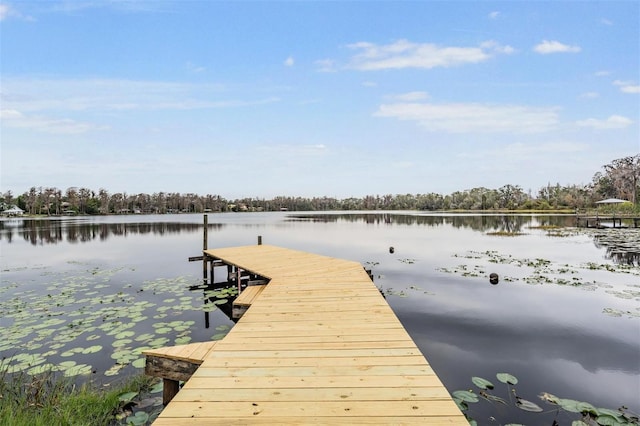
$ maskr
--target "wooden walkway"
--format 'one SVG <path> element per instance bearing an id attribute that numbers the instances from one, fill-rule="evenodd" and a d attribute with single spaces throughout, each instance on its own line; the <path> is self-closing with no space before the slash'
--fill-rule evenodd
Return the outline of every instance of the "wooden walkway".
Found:
<path id="1" fill-rule="evenodd" d="M 469 425 L 437 376 L 359 263 L 265 245 L 206 250 L 205 255 L 271 280 L 225 338 L 217 343 L 191 377 L 154 422 L 156 426 L 192 424 L 392 424 Z"/>

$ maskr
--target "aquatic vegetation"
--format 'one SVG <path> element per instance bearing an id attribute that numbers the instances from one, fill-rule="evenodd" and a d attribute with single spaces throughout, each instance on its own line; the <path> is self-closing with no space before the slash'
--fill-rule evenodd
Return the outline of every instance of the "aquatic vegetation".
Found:
<path id="1" fill-rule="evenodd" d="M 185 312 L 212 312 L 235 296 L 238 290 L 234 287 L 202 292 L 189 292 L 190 287 L 201 285 L 201 279 L 186 277 L 160 278 L 140 283 L 131 283 L 126 281 L 132 268 L 121 267 L 110 269 L 73 262 L 74 269 L 57 272 L 43 270 L 40 279 L 44 282 L 38 286 L 3 282 L 0 303 L 0 318 L 4 319 L 0 332 L 0 374 L 24 373 L 30 375 L 53 372 L 69 377 L 116 376 L 127 368 L 144 369 L 143 351 L 171 344 L 186 344 L 192 340 L 191 334 L 195 321 L 183 319 Z M 114 363 L 101 371 L 94 367 L 94 362 L 104 365 L 109 358 Z M 222 338 L 227 330 L 217 330 L 211 338 Z"/>
<path id="2" fill-rule="evenodd" d="M 486 235 L 491 236 L 492 236 L 513 237 L 526 235 L 526 233 L 524 233 L 516 231 L 496 231 L 494 232 L 487 232 Z"/>
<path id="3" fill-rule="evenodd" d="M 479 424 L 469 413 L 471 405 L 483 400 L 492 404 L 497 403 L 506 406 L 514 406 L 521 410 L 533 413 L 540 413 L 544 414 L 555 413 L 552 425 L 560 425 L 559 419 L 570 421 L 573 426 L 587 425 L 602 426 L 616 425 L 625 426 L 635 426 L 640 425 L 638 413 L 632 413 L 624 405 L 617 410 L 606 408 L 598 408 L 587 402 L 561 398 L 546 392 L 539 393 L 538 398 L 549 406 L 547 410 L 531 400 L 525 399 L 519 395 L 515 387 L 519 381 L 515 376 L 509 373 L 496 373 L 497 380 L 507 386 L 500 388 L 507 394 L 503 397 L 494 394 L 495 385 L 490 381 L 480 377 L 472 377 L 471 381 L 479 391 L 477 392 L 472 389 L 452 391 L 454 401 L 465 415 L 471 425 Z"/>

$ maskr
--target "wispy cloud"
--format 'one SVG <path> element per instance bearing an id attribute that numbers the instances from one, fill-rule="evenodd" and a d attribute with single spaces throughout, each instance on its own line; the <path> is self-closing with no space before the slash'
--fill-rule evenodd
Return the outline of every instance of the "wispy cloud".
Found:
<path id="1" fill-rule="evenodd" d="M 595 99 L 599 97 L 599 93 L 595 92 L 584 92 L 586 93 L 582 93 L 580 96 L 581 99 Z"/>
<path id="2" fill-rule="evenodd" d="M 336 64 L 334 60 L 330 59 L 324 59 L 320 60 L 314 61 L 317 68 L 317 71 L 322 72 L 336 72 L 337 70 Z"/>
<path id="3" fill-rule="evenodd" d="M 167 10 L 168 2 L 152 1 L 128 0 L 85 0 L 81 1 L 69 0 L 64 0 L 53 3 L 50 8 L 53 12 L 73 13 L 77 13 L 84 10 L 95 9 L 110 9 L 121 12 L 129 13 L 154 12 Z"/>
<path id="4" fill-rule="evenodd" d="M 10 15 L 11 11 L 10 6 L 6 4 L 2 3 L 0 3 L 0 21 L 2 21 L 4 20 Z"/>
<path id="5" fill-rule="evenodd" d="M 422 127 L 433 132 L 458 133 L 532 133 L 548 131 L 556 127 L 558 123 L 557 108 L 553 107 L 544 108 L 514 105 L 494 105 L 470 103 L 450 103 L 444 104 L 422 103 L 395 103 L 381 105 L 374 116 L 387 117 L 416 122 Z"/>
<path id="6" fill-rule="evenodd" d="M 413 102 L 418 101 L 425 100 L 429 98 L 429 93 L 422 91 L 412 91 L 414 92 L 402 93 L 404 94 L 394 95 L 392 98 L 398 101 L 405 102 Z"/>
<path id="7" fill-rule="evenodd" d="M 36 115 L 26 115 L 16 110 L 4 109 L 0 111 L 0 120 L 2 127 L 19 128 L 24 128 L 38 131 L 39 132 L 55 134 L 78 134 L 85 133 L 92 130 L 106 130 L 107 126 L 100 126 L 85 122 L 81 122 L 70 119 L 57 119 Z"/>
<path id="8" fill-rule="evenodd" d="M 279 102 L 279 98 L 275 97 L 244 99 L 237 97 L 229 97 L 222 86 L 213 84 L 196 84 L 165 82 L 106 79 L 62 80 L 20 78 L 22 79 L 4 79 L 1 97 L 3 107 L 23 112 L 54 111 L 122 111 L 145 110 L 188 110 L 239 107 Z"/>
<path id="9" fill-rule="evenodd" d="M 498 19 L 501 15 L 502 14 L 498 11 L 493 11 L 489 13 L 488 17 L 493 20 Z"/>
<path id="10" fill-rule="evenodd" d="M 533 47 L 534 51 L 541 54 L 564 53 L 577 53 L 581 51 L 581 49 L 579 46 L 563 44 L 562 42 L 545 40 Z"/>
<path id="11" fill-rule="evenodd" d="M 290 56 L 286 58 L 284 62 L 284 65 L 288 67 L 292 67 L 295 63 L 294 58 L 291 56 Z"/>
<path id="12" fill-rule="evenodd" d="M 621 92 L 625 93 L 634 94 L 640 93 L 640 85 L 634 82 L 630 81 L 625 81 L 617 80 L 613 82 L 614 85 L 619 87 Z"/>
<path id="13" fill-rule="evenodd" d="M 35 21 L 35 18 L 29 15 L 25 15 L 19 11 L 13 6 L 6 3 L 0 3 L 0 21 L 3 21 L 7 19 L 14 18 L 22 20 L 31 21 Z"/>
<path id="14" fill-rule="evenodd" d="M 619 129 L 626 128 L 634 122 L 632 120 L 626 117 L 618 115 L 613 115 L 604 120 L 600 119 L 590 118 L 589 119 L 577 121 L 576 124 L 580 127 L 586 127 L 600 130 L 613 129 Z"/>
<path id="15" fill-rule="evenodd" d="M 202 66 L 197 65 L 192 62 L 188 61 L 185 66 L 188 72 L 196 74 L 202 73 L 202 72 L 206 71 L 206 68 Z"/>
<path id="16" fill-rule="evenodd" d="M 414 68 L 430 69 L 438 67 L 448 67 L 483 62 L 498 54 L 507 54 L 515 52 L 512 47 L 501 45 L 493 41 L 487 41 L 476 47 L 467 47 L 441 46 L 430 43 L 414 43 L 407 40 L 399 40 L 390 44 L 382 45 L 366 42 L 351 43 L 348 48 L 358 52 L 350 59 L 349 68 L 366 71 L 376 70 Z"/>

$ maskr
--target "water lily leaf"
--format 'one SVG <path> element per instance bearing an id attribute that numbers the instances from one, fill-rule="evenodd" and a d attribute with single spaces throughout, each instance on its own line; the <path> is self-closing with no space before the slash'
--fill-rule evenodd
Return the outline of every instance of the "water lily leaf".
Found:
<path id="1" fill-rule="evenodd" d="M 148 340 L 152 340 L 155 336 L 152 334 L 148 333 L 144 333 L 136 337 L 135 340 L 139 342 L 143 342 Z"/>
<path id="2" fill-rule="evenodd" d="M 164 382 L 160 381 L 154 385 L 149 391 L 149 393 L 153 394 L 154 393 L 158 393 L 163 391 L 163 383 Z"/>
<path id="3" fill-rule="evenodd" d="M 618 417 L 609 415 L 610 414 L 602 414 L 604 415 L 600 415 L 596 418 L 596 422 L 600 425 L 605 426 L 621 426 L 628 423 L 624 423 L 620 422 Z"/>
<path id="4" fill-rule="evenodd" d="M 115 335 L 115 339 L 123 339 L 134 336 L 136 334 L 132 331 L 124 331 Z"/>
<path id="5" fill-rule="evenodd" d="M 571 424 L 571 426 L 589 426 L 589 425 L 581 420 L 574 420 Z"/>
<path id="6" fill-rule="evenodd" d="M 138 411 L 132 416 L 127 417 L 126 420 L 127 424 L 132 424 L 130 425 L 138 426 L 145 425 L 149 419 L 149 415 L 146 412 L 142 411 Z"/>
<path id="7" fill-rule="evenodd" d="M 587 402 L 579 402 L 576 404 L 576 408 L 581 411 L 578 412 L 583 413 L 583 414 L 588 413 L 596 415 L 600 414 L 596 408 L 594 406 Z"/>
<path id="8" fill-rule="evenodd" d="M 37 375 L 54 371 L 55 367 L 53 364 L 47 363 L 48 364 L 44 364 L 36 366 L 35 366 L 27 370 L 26 373 L 30 375 Z"/>
<path id="9" fill-rule="evenodd" d="M 175 344 L 178 345 L 188 344 L 192 339 L 190 336 L 184 336 L 175 339 Z"/>
<path id="10" fill-rule="evenodd" d="M 493 389 L 494 385 L 489 381 L 483 378 L 474 376 L 471 380 L 478 388 L 483 389 Z"/>
<path id="11" fill-rule="evenodd" d="M 218 299 L 212 302 L 216 305 L 222 305 L 228 303 L 228 299 L 224 298 L 226 299 Z"/>
<path id="12" fill-rule="evenodd" d="M 559 399 L 559 404 L 564 410 L 575 413 L 579 413 L 581 412 L 579 406 L 580 402 L 575 400 L 569 399 Z"/>
<path id="13" fill-rule="evenodd" d="M 131 365 L 136 368 L 145 368 L 146 363 L 146 359 L 144 358 L 139 358 L 134 361 L 133 361 Z"/>
<path id="14" fill-rule="evenodd" d="M 138 395 L 138 392 L 128 392 L 126 393 L 121 394 L 118 396 L 118 400 L 124 402 L 128 402 L 130 401 Z"/>
<path id="15" fill-rule="evenodd" d="M 89 354 L 96 353 L 102 350 L 103 347 L 100 345 L 95 345 L 84 349 L 82 352 L 82 354 Z"/>
<path id="16" fill-rule="evenodd" d="M 87 375 L 91 373 L 93 368 L 89 365 L 83 364 L 79 364 L 69 368 L 64 371 L 64 375 L 67 377 L 71 377 L 79 375 Z"/>
<path id="17" fill-rule="evenodd" d="M 63 362 L 58 363 L 58 369 L 62 371 L 75 366 L 77 362 L 73 361 L 65 361 Z"/>
<path id="18" fill-rule="evenodd" d="M 536 404 L 532 402 L 518 397 L 516 401 L 516 406 L 521 409 L 525 411 L 536 412 L 542 412 L 543 410 L 541 407 Z"/>
<path id="19" fill-rule="evenodd" d="M 468 407 L 467 403 L 458 398 L 456 398 L 454 397 L 453 399 L 460 411 L 464 412 L 464 411 L 468 410 L 469 407 Z"/>
<path id="20" fill-rule="evenodd" d="M 477 395 L 471 391 L 463 390 L 457 390 L 452 393 L 452 396 L 461 400 L 461 401 L 474 403 L 479 401 L 479 399 Z"/>
<path id="21" fill-rule="evenodd" d="M 514 385 L 518 383 L 518 379 L 514 376 L 508 373 L 497 373 L 496 376 L 499 381 L 503 383 L 508 384 Z"/>
<path id="22" fill-rule="evenodd" d="M 599 415 L 607 415 L 613 417 L 614 417 L 620 421 L 624 420 L 622 419 L 622 413 L 618 411 L 606 408 L 597 408 L 597 411 Z"/>

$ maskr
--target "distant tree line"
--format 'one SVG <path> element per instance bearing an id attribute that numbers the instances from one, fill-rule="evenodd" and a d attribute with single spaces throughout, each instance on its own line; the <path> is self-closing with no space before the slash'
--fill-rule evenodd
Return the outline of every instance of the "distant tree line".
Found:
<path id="1" fill-rule="evenodd" d="M 547 185 L 534 194 L 524 191 L 520 186 L 508 184 L 496 189 L 480 187 L 456 192 L 446 195 L 435 193 L 418 194 L 370 195 L 360 198 L 339 199 L 331 197 L 316 197 L 312 198 L 281 196 L 272 199 L 250 198 L 227 200 L 219 195 L 186 193 L 159 192 L 151 194 L 128 194 L 124 192 L 111 193 L 102 188 L 97 191 L 81 187 L 70 187 L 63 191 L 54 187 L 33 187 L 28 191 L 15 197 L 10 190 L 0 195 L 0 212 L 15 205 L 32 215 L 111 214 L 153 213 L 157 214 L 174 213 L 193 213 L 239 211 L 273 211 L 286 210 L 290 211 L 369 210 L 424 210 L 428 211 L 447 210 L 508 210 L 523 209 L 536 210 L 581 209 L 592 207 L 596 201 L 606 198 L 622 198 L 638 205 L 638 191 L 640 184 L 640 154 L 617 159 L 606 165 L 593 176 L 592 182 L 586 185 Z"/>

